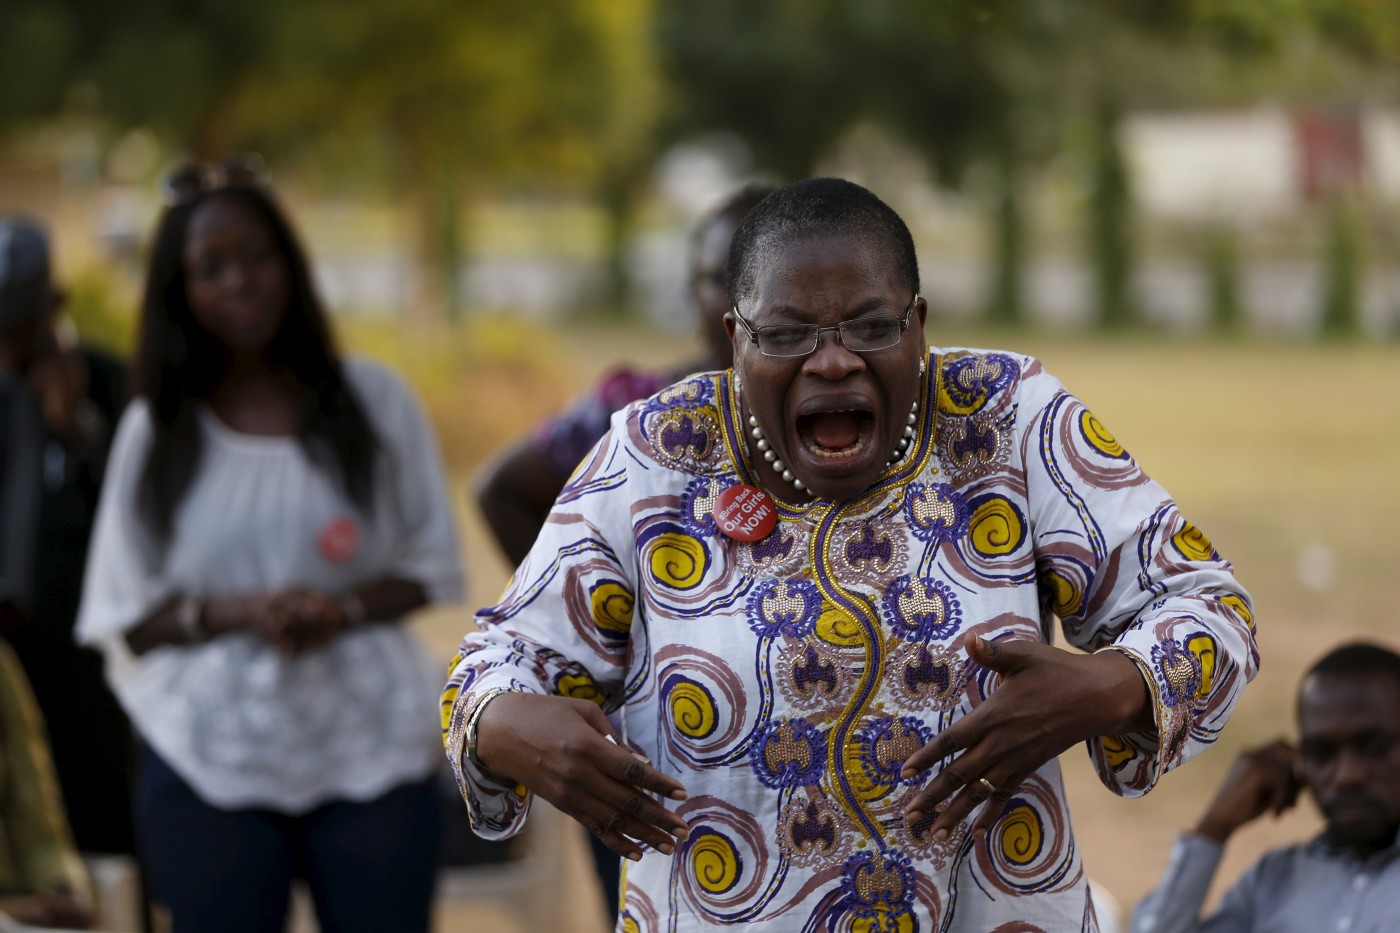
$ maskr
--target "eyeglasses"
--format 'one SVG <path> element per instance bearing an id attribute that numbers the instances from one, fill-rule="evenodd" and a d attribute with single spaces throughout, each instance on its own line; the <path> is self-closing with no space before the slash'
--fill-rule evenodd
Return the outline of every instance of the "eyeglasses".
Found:
<path id="1" fill-rule="evenodd" d="M 164 179 L 162 187 L 164 199 L 168 205 L 173 206 L 187 202 L 203 193 L 230 186 L 267 187 L 271 179 L 270 172 L 264 159 L 256 154 L 230 156 L 218 163 L 191 163 L 173 171 Z"/>
<path id="2" fill-rule="evenodd" d="M 857 352 L 871 352 L 889 348 L 898 344 L 909 325 L 913 307 L 919 296 L 915 293 L 902 316 L 876 316 L 844 321 L 832 326 L 820 326 L 808 324 L 789 324 L 767 325 L 756 328 L 733 307 L 733 313 L 763 355 L 778 358 L 804 357 L 817 350 L 822 332 L 834 332 L 844 348 Z"/>

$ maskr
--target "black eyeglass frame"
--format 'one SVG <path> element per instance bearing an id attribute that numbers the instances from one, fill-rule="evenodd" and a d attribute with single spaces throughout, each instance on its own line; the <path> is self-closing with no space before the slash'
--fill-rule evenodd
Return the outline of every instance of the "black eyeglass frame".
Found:
<path id="1" fill-rule="evenodd" d="M 903 315 L 887 317 L 882 316 L 858 318 L 840 322 L 836 325 L 824 326 L 798 324 L 768 325 L 757 328 L 739 312 L 736 306 L 730 305 L 736 319 L 744 328 L 762 355 L 778 359 L 799 359 L 811 355 L 820 347 L 822 332 L 835 332 L 836 338 L 846 349 L 859 353 L 877 352 L 898 346 L 909 326 L 913 308 L 920 296 L 915 291 Z M 861 323 L 867 323 L 880 320 L 898 320 L 899 329 L 893 342 L 880 347 L 862 349 L 849 346 L 844 337 L 846 326 Z M 812 340 L 810 348 L 795 354 L 775 354 L 767 351 L 761 338 L 764 331 L 771 328 L 808 327 Z"/>

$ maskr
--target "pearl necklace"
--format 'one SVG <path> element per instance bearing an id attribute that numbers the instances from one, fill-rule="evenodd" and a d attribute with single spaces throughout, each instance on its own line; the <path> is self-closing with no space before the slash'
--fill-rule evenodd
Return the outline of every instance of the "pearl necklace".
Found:
<path id="1" fill-rule="evenodd" d="M 769 463 L 782 479 L 789 482 L 800 492 L 812 495 L 805 486 L 777 456 L 762 431 L 755 416 L 751 414 L 748 418 L 750 433 L 754 440 L 756 449 L 761 452 L 764 460 Z M 918 403 L 917 398 L 911 407 L 903 434 L 890 458 L 885 462 L 886 469 L 904 457 L 912 442 L 917 421 Z"/>

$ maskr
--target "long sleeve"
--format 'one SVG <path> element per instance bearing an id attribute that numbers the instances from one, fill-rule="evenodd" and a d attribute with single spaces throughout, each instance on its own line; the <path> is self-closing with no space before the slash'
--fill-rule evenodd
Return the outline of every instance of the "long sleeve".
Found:
<path id="1" fill-rule="evenodd" d="M 140 473 L 151 443 L 152 431 L 150 412 L 143 398 L 133 401 L 121 418 L 113 443 L 93 531 L 84 578 L 84 588 L 75 634 L 78 642 L 92 646 L 107 644 L 121 664 L 129 660 L 121 635 L 134 626 L 172 594 L 172 585 L 162 572 L 157 550 L 137 509 Z"/>
<path id="2" fill-rule="evenodd" d="M 388 549 L 392 559 L 383 574 L 413 580 L 423 586 L 431 602 L 451 602 L 463 599 L 465 587 L 453 511 L 446 494 L 448 484 L 436 438 L 415 396 L 399 378 L 387 369 L 358 360 L 352 360 L 357 387 L 368 396 L 376 427 L 383 438 L 388 472 L 380 490 L 391 497 L 396 519 L 392 523 L 394 538 Z"/>
<path id="3" fill-rule="evenodd" d="M 0 893 L 35 894 L 63 891 L 86 892 L 88 884 L 87 875 L 73 843 L 45 736 L 43 724 L 22 668 L 9 645 L 0 640 Z"/>
<path id="4" fill-rule="evenodd" d="M 1214 742 L 1258 665 L 1250 597 L 1202 531 L 1185 519 L 1168 493 L 1146 475 L 1101 422 L 1032 361 L 1020 406 L 1035 405 L 1020 437 L 1038 582 L 1047 625 L 1057 616 L 1070 644 L 1088 651 L 1121 650 L 1139 666 L 1153 697 L 1155 729 L 1145 733 L 1104 737 L 1088 744 L 1100 780 L 1117 793 L 1133 797 L 1147 792 L 1165 772 L 1193 757 Z"/>
<path id="5" fill-rule="evenodd" d="M 518 789 L 502 788 L 462 758 L 466 724 L 477 702 L 490 691 L 501 689 L 587 698 L 606 704 L 620 699 L 637 593 L 630 513 L 624 491 L 631 462 L 618 438 L 626 431 L 624 413 L 614 418 L 613 429 L 590 454 L 561 493 L 548 522 L 499 603 L 476 614 L 479 631 L 466 636 L 443 695 L 443 739 L 476 831 L 487 838 L 502 838 L 519 831 L 528 812 L 529 797 Z"/>

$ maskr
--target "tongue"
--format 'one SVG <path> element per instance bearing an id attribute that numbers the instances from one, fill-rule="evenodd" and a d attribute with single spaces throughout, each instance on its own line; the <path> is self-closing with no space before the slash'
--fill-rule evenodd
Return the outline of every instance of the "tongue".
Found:
<path id="1" fill-rule="evenodd" d="M 810 416 L 810 426 L 813 438 L 821 447 L 831 450 L 839 450 L 848 448 L 856 444 L 860 436 L 860 415 L 855 412 L 833 412 Z"/>

